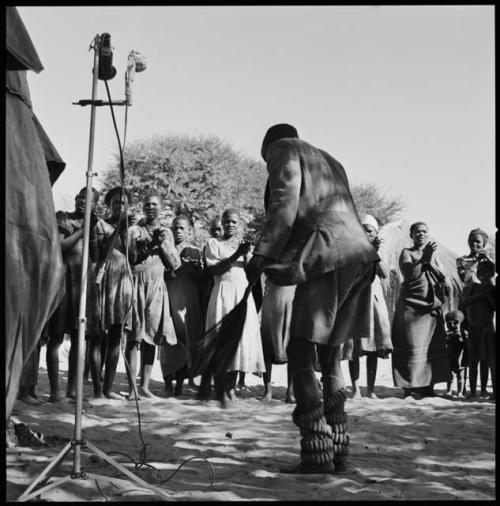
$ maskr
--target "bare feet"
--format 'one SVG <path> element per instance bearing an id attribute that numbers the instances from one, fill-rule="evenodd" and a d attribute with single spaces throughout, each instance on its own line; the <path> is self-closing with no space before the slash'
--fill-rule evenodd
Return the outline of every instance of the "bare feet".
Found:
<path id="1" fill-rule="evenodd" d="M 146 388 L 141 386 L 140 388 L 139 386 L 139 393 L 141 397 L 149 398 L 152 399 L 157 398 L 150 390 Z"/>
<path id="2" fill-rule="evenodd" d="M 104 392 L 104 396 L 108 399 L 115 400 L 120 400 L 124 398 L 120 395 L 113 392 Z"/>
<path id="3" fill-rule="evenodd" d="M 452 397 L 452 392 L 453 391 L 449 390 L 445 392 L 444 395 L 446 397 Z"/>
<path id="4" fill-rule="evenodd" d="M 30 405 L 35 406 L 43 404 L 43 401 L 40 400 L 35 398 L 30 395 L 25 395 L 21 397 L 19 397 L 19 399 L 20 401 L 26 404 Z"/>
<path id="5" fill-rule="evenodd" d="M 267 391 L 264 396 L 261 400 L 261 402 L 270 402 L 272 399 L 272 393 L 271 391 Z"/>
<path id="6" fill-rule="evenodd" d="M 55 394 L 50 394 L 48 401 L 48 402 L 53 403 L 57 403 L 67 401 L 68 398 L 59 393 Z"/>
<path id="7" fill-rule="evenodd" d="M 232 402 L 236 402 L 237 400 L 236 394 L 234 389 L 230 389 L 227 393 L 227 399 Z"/>
<path id="8" fill-rule="evenodd" d="M 353 399 L 361 399 L 361 394 L 359 390 L 353 390 L 352 400 Z"/>
<path id="9" fill-rule="evenodd" d="M 378 397 L 374 392 L 370 392 L 368 393 L 367 394 L 367 398 L 372 399 L 378 399 Z"/>

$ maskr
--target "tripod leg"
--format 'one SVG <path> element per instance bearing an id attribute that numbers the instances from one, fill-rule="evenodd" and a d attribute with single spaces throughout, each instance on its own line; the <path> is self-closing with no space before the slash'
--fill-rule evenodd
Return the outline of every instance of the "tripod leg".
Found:
<path id="1" fill-rule="evenodd" d="M 44 470 L 39 476 L 28 488 L 19 498 L 18 501 L 22 501 L 26 500 L 26 496 L 40 483 L 44 481 L 45 479 L 50 473 L 58 464 L 70 450 L 72 446 L 72 442 L 68 442 L 66 446 L 63 449 L 49 465 Z"/>
<path id="2" fill-rule="evenodd" d="M 157 495 L 166 500 L 172 500 L 172 498 L 163 492 L 152 485 L 151 485 L 134 474 L 92 444 L 86 440 L 86 446 L 98 456 L 100 457 L 120 471 L 128 477 L 134 482 L 138 484 L 142 487 L 151 490 L 157 494 Z"/>
<path id="3" fill-rule="evenodd" d="M 40 496 L 44 493 L 54 488 L 59 486 L 63 483 L 71 479 L 70 475 L 64 477 L 60 478 L 30 494 L 22 498 L 24 496 L 21 496 L 18 500 L 18 502 L 24 502 L 29 500 L 35 497 Z"/>

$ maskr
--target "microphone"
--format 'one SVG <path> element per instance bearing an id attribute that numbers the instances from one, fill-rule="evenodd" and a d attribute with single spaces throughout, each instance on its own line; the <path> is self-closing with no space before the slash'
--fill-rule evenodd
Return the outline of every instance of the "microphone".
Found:
<path id="1" fill-rule="evenodd" d="M 132 105 L 132 82 L 135 76 L 135 72 L 141 72 L 146 69 L 146 59 L 139 53 L 133 50 L 128 55 L 127 65 L 127 69 L 125 75 L 125 97 L 126 105 L 128 106 Z"/>
<path id="2" fill-rule="evenodd" d="M 110 42 L 111 38 L 110 33 L 103 33 L 101 36 L 101 40 L 99 54 L 99 58 L 98 79 L 106 81 L 112 79 L 116 74 L 116 70 L 112 63 L 113 58 L 113 54 Z"/>

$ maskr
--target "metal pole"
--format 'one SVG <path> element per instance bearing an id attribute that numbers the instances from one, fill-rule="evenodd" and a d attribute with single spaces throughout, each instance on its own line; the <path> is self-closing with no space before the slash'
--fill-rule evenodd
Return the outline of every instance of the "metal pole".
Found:
<path id="1" fill-rule="evenodd" d="M 92 185 L 92 175 L 94 144 L 96 106 L 92 102 L 91 109 L 90 132 L 89 141 L 88 164 L 86 175 L 87 180 L 86 191 L 86 206 L 85 210 L 83 244 L 80 291 L 78 326 L 77 364 L 76 371 L 76 394 L 74 440 L 74 459 L 73 474 L 76 478 L 81 475 L 81 460 L 80 456 L 82 436 L 83 383 L 83 374 L 85 350 L 86 306 L 87 280 L 88 268 L 89 242 Z M 96 35 L 94 42 L 94 61 L 92 91 L 92 101 L 96 100 L 97 90 L 99 60 L 100 36 Z"/>

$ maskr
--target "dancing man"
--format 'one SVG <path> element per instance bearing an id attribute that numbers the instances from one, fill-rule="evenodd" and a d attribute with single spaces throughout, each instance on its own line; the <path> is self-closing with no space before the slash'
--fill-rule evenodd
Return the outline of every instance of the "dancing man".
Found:
<path id="1" fill-rule="evenodd" d="M 346 175 L 342 165 L 327 153 L 298 138 L 297 130 L 292 125 L 278 124 L 268 130 L 263 141 L 261 153 L 267 164 L 269 195 L 267 218 L 262 233 L 246 270 L 249 283 L 255 283 L 263 271 L 277 285 L 297 285 L 293 304 L 289 343 L 287 351 L 297 405 L 293 412 L 293 421 L 299 427 L 301 435 L 301 463 L 289 471 L 297 473 L 329 473 L 345 469 L 345 461 L 348 451 L 347 416 L 344 410 L 346 391 L 340 363 L 339 345 L 351 338 L 358 338 L 368 335 L 370 327 L 371 283 L 375 274 L 375 263 L 380 259 L 362 227 L 351 195 Z M 316 353 L 321 365 L 322 379 L 322 393 L 314 369 Z"/>

